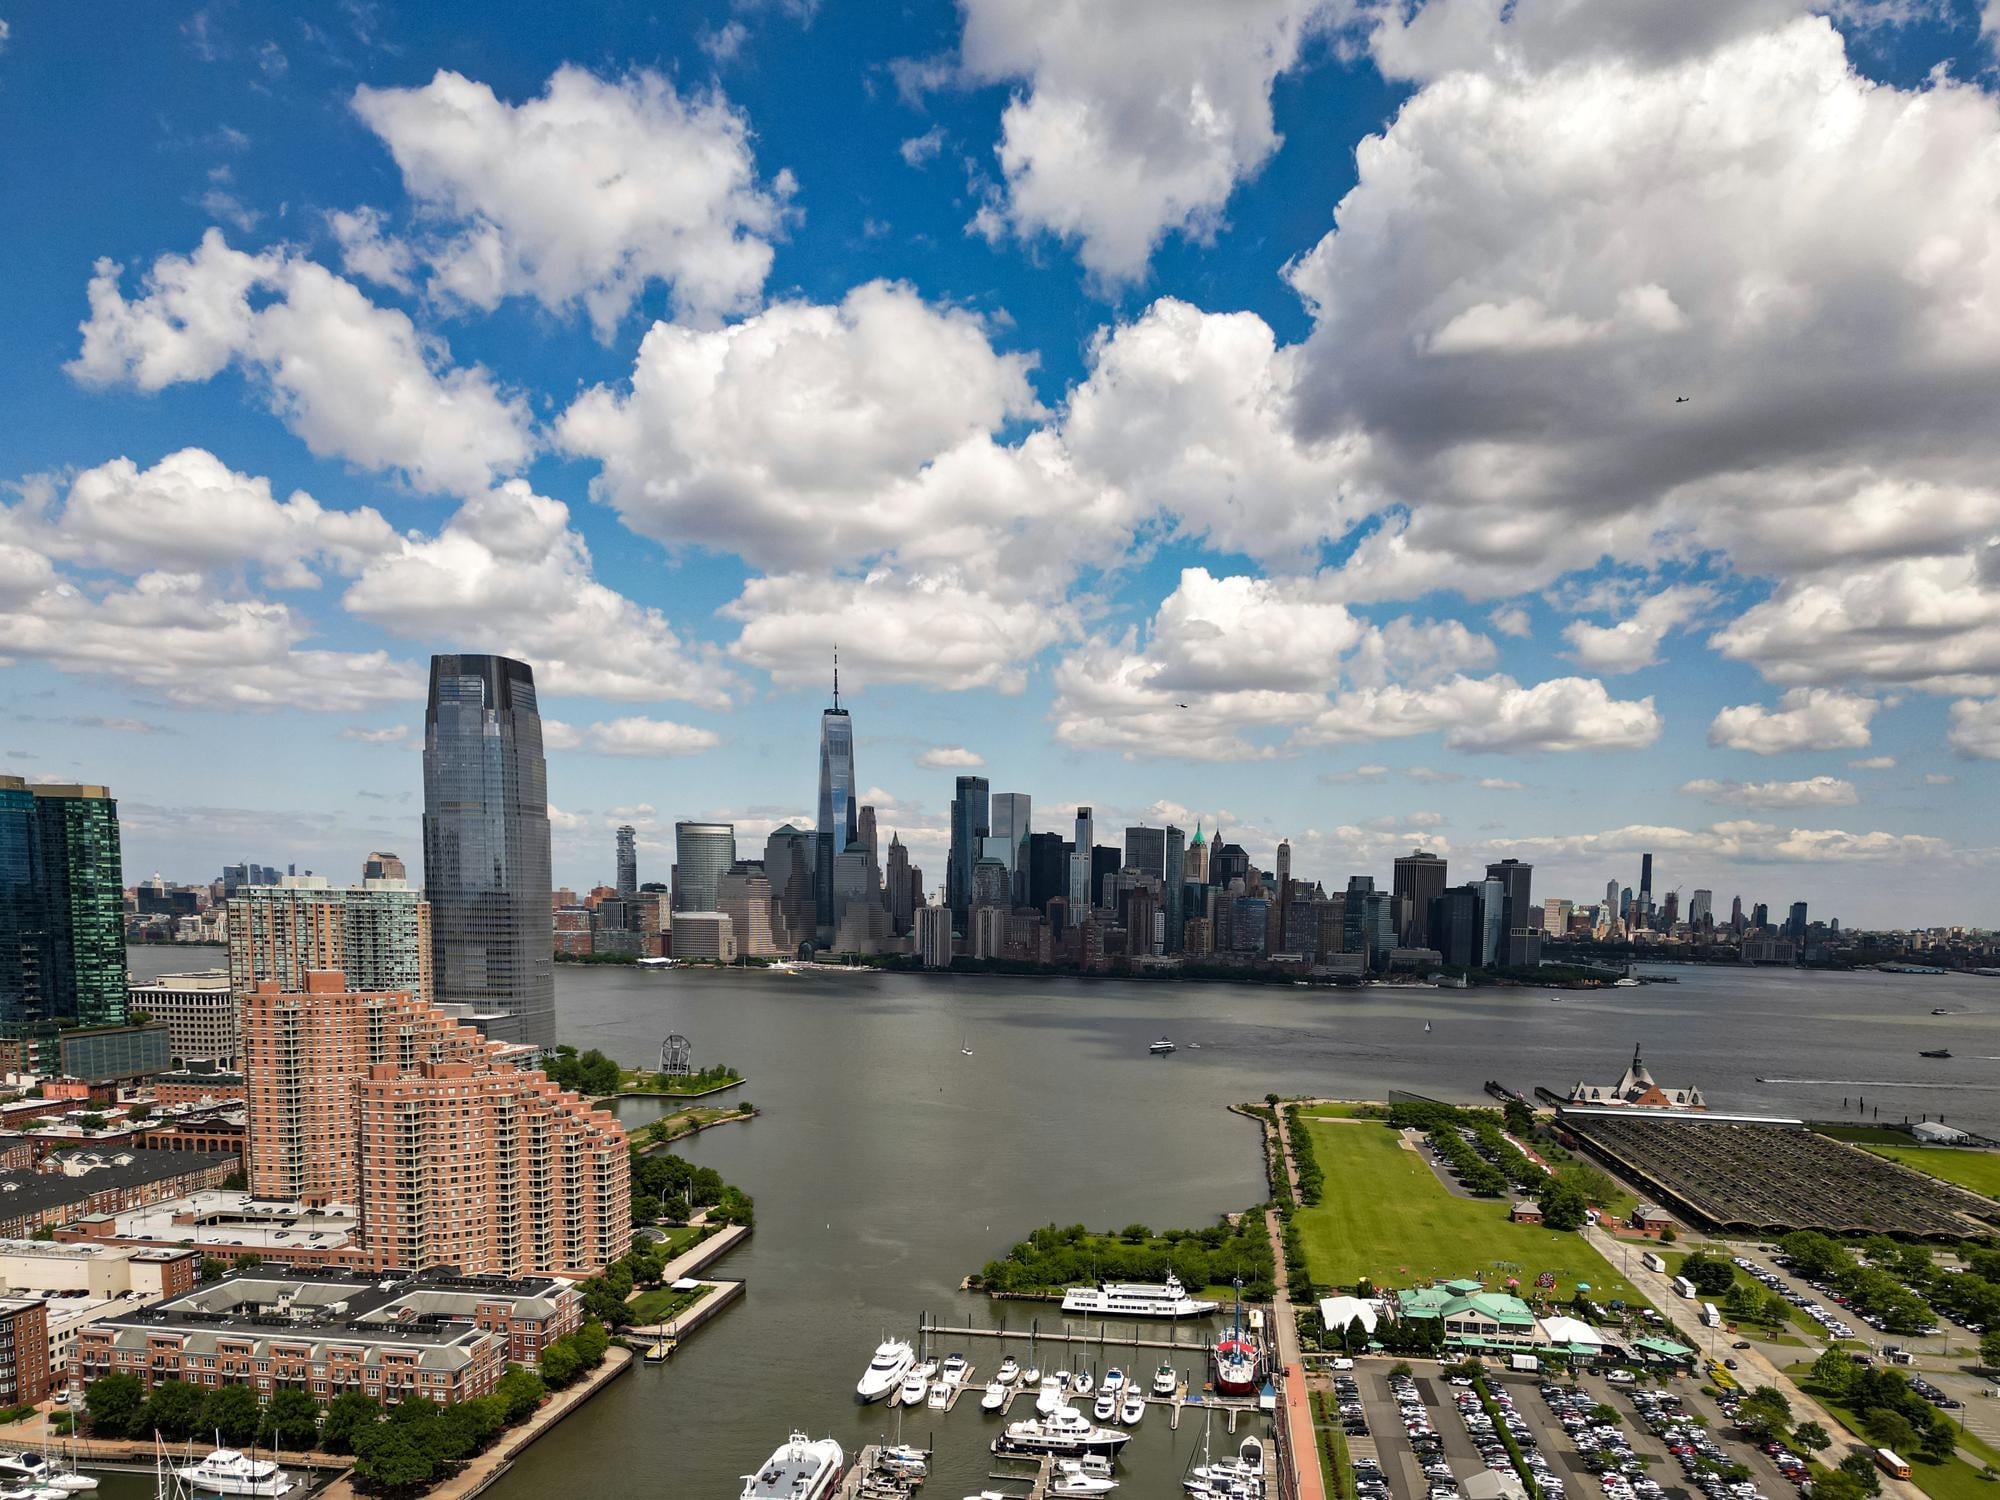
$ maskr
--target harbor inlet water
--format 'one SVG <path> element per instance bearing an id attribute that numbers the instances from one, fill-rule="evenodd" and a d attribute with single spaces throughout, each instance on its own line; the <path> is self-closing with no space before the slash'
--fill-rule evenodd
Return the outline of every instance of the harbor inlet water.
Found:
<path id="1" fill-rule="evenodd" d="M 911 1335 L 923 1309 L 954 1323 L 1062 1321 L 1054 1305 L 997 1304 L 955 1291 L 959 1280 L 1039 1223 L 1199 1225 L 1265 1196 L 1256 1126 L 1223 1110 L 1269 1091 L 1381 1098 L 1391 1087 L 1471 1102 L 1489 1077 L 1524 1090 L 1617 1079 L 1637 1042 L 1661 1082 L 1699 1084 L 1716 1109 L 1840 1118 L 1842 1097 L 1861 1093 L 1885 1121 L 1926 1113 L 2000 1137 L 2000 980 L 1671 967 L 1678 984 L 1600 991 L 1373 989 L 1350 992 L 1243 986 L 627 969 L 558 965 L 560 1037 L 635 1064 L 654 1059 L 670 1031 L 691 1038 L 695 1064 L 734 1063 L 762 1118 L 708 1132 L 674 1147 L 755 1195 L 758 1231 L 714 1273 L 748 1279 L 748 1295 L 662 1365 L 623 1377 L 538 1443 L 490 1493 L 497 1500 L 730 1496 L 794 1426 L 835 1437 L 851 1453 L 894 1425 L 891 1412 L 853 1406 L 852 1386 L 884 1331 Z M 924 1493 L 947 1500 L 983 1489 L 994 1420 L 977 1410 L 977 1389 L 948 1418 L 924 1410 L 904 1417 L 904 1439 L 938 1445 L 940 1462 Z M 1173 1438 L 1155 1409 L 1128 1451 L 1129 1495 L 1167 1495 L 1201 1430 L 1192 1410 Z M 138 951 L 133 968 L 143 974 L 213 963 L 209 950 Z M 983 1381 L 1000 1357 L 992 1339 L 966 1345 Z M 1869 1081 L 1869 1086 L 1757 1084 L 1756 1076 Z M 1169 1058 L 1146 1052 L 1163 1031 L 1182 1046 Z M 658 1112 L 646 1101 L 622 1111 L 635 1124 Z M 1131 1366 L 1130 1346 L 1090 1360 Z M 1946 1045 L 1949 1061 L 1916 1055 Z M 1044 1347 L 1045 1370 L 1064 1357 Z"/>

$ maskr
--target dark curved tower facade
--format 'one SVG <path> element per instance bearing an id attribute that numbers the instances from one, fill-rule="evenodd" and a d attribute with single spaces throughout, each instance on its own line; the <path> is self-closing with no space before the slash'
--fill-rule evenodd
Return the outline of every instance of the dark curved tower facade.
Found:
<path id="1" fill-rule="evenodd" d="M 425 888 L 432 914 L 433 975 L 438 1003 L 452 1016 L 474 1023 L 491 1039 L 553 1047 L 555 1040 L 550 836 L 543 741 L 532 670 L 525 662 L 490 655 L 440 655 L 432 658 L 423 755 Z"/>

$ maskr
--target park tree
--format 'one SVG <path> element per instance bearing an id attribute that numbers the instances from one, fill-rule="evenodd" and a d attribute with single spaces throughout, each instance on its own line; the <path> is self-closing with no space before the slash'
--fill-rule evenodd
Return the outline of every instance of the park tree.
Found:
<path id="1" fill-rule="evenodd" d="M 1740 1404 L 1737 1418 L 1739 1425 L 1774 1436 L 1783 1434 L 1792 1421 L 1792 1409 L 1788 1398 L 1777 1387 L 1763 1386 L 1749 1391 Z"/>
<path id="2" fill-rule="evenodd" d="M 361 1429 L 356 1433 L 354 1475 L 358 1488 L 393 1499 L 415 1494 L 430 1483 L 436 1474 L 436 1465 L 420 1441 L 412 1423 L 383 1422 Z"/>
<path id="3" fill-rule="evenodd" d="M 1981 1363 L 1989 1367 L 2000 1367 L 2000 1327 L 1990 1327 L 1979 1336 L 1979 1354 Z"/>
<path id="4" fill-rule="evenodd" d="M 1860 1370 L 1846 1352 L 1837 1348 L 1828 1348 L 1814 1361 L 1811 1377 L 1813 1384 L 1835 1401 L 1844 1402 L 1852 1395 L 1860 1377 Z"/>
<path id="5" fill-rule="evenodd" d="M 1902 1452 L 1915 1451 L 1918 1435 L 1915 1425 L 1899 1411 L 1885 1407 L 1876 1409 L 1869 1414 L 1864 1424 L 1867 1435 L 1878 1445 Z"/>
<path id="6" fill-rule="evenodd" d="M 1838 1472 L 1847 1476 L 1859 1485 L 1862 1494 L 1871 1496 L 1879 1493 L 1881 1487 L 1879 1471 L 1871 1451 L 1866 1449 L 1853 1449 L 1841 1458 L 1837 1466 Z"/>
<path id="7" fill-rule="evenodd" d="M 1728 1260 L 1697 1250 L 1688 1256 L 1681 1265 L 1680 1272 L 1705 1298 L 1725 1295 L 1736 1282 L 1736 1269 Z"/>
<path id="8" fill-rule="evenodd" d="M 146 1396 L 143 1384 L 137 1376 L 126 1372 L 116 1372 L 104 1375 L 89 1383 L 85 1390 L 85 1407 L 93 1433 L 104 1437 L 121 1438 L 142 1430 L 139 1423 Z"/>
<path id="9" fill-rule="evenodd" d="M 1583 1193 L 1576 1185 L 1558 1176 L 1550 1180 L 1541 1188 L 1539 1200 L 1544 1224 L 1551 1229 L 1566 1231 L 1578 1229 L 1585 1221 L 1588 1206 Z"/>
<path id="10" fill-rule="evenodd" d="M 519 1366 L 511 1366 L 498 1383 L 496 1393 L 504 1403 L 506 1420 L 510 1425 L 519 1424 L 533 1415 L 548 1392 L 546 1384 L 535 1372 Z"/>
<path id="11" fill-rule="evenodd" d="M 1830 1445 L 1831 1439 L 1825 1427 L 1817 1421 L 1807 1421 L 1795 1428 L 1792 1434 L 1793 1441 L 1809 1453 L 1818 1453 L 1823 1451 Z"/>
<path id="12" fill-rule="evenodd" d="M 202 1404 L 200 1430 L 219 1433 L 223 1441 L 233 1446 L 246 1445 L 257 1437 L 262 1421 L 262 1412 L 257 1396 L 245 1385 L 225 1385 L 208 1392 Z"/>
<path id="13" fill-rule="evenodd" d="M 361 1392 L 351 1391 L 336 1396 L 328 1403 L 321 1432 L 321 1442 L 326 1451 L 338 1454 L 354 1453 L 357 1435 L 379 1423 L 382 1409 L 376 1399 Z"/>
<path id="14" fill-rule="evenodd" d="M 312 1445 L 318 1431 L 319 1405 L 307 1392 L 292 1387 L 275 1391 L 264 1411 L 261 1440 L 274 1448 L 306 1449 Z"/>
<path id="15" fill-rule="evenodd" d="M 1852 1261 L 1847 1251 L 1835 1241 L 1820 1232 L 1807 1230 L 1785 1235 L 1780 1241 L 1780 1247 L 1798 1272 L 1809 1280 L 1826 1280 L 1851 1267 Z"/>
<path id="16" fill-rule="evenodd" d="M 142 1416 L 142 1431 L 155 1432 L 168 1441 L 184 1441 L 201 1427 L 203 1394 L 200 1388 L 179 1379 L 156 1382 L 147 1398 Z"/>
<path id="17" fill-rule="evenodd" d="M 551 1389 L 561 1389 L 574 1382 L 582 1372 L 583 1366 L 572 1339 L 567 1336 L 552 1341 L 543 1348 L 539 1364 L 539 1375 Z"/>

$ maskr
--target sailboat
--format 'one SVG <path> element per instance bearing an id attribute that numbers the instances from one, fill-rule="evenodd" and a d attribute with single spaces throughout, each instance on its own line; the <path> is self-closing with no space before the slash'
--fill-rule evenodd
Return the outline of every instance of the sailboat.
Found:
<path id="1" fill-rule="evenodd" d="M 961 1054 L 968 1057 L 973 1055 L 973 1050 L 969 1044 L 969 1038 L 962 1036 L 962 1042 L 960 1050 Z"/>
<path id="2" fill-rule="evenodd" d="M 1432 1024 L 1429 1020 L 1425 1020 L 1423 1031 L 1427 1034 L 1431 1033 L 1433 1029 Z"/>

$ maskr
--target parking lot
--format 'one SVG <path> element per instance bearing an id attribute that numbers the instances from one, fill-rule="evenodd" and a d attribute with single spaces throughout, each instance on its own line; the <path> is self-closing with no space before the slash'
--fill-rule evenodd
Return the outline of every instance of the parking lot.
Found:
<path id="1" fill-rule="evenodd" d="M 1393 1376 L 1394 1361 L 1362 1360 L 1354 1370 L 1335 1373 L 1334 1394 L 1355 1463 L 1359 1500 L 1458 1500 L 1465 1481 L 1487 1468 L 1513 1472 L 1498 1430 L 1504 1427 L 1522 1451 L 1544 1500 L 1791 1500 L 1796 1487 L 1771 1456 L 1756 1449 L 1693 1381 L 1677 1381 L 1669 1394 L 1649 1386 L 1619 1388 L 1596 1376 L 1561 1382 L 1489 1370 L 1486 1383 L 1498 1409 L 1497 1419 L 1486 1414 L 1469 1384 L 1456 1384 L 1436 1364 L 1417 1362 L 1410 1377 Z M 1733 1488 L 1703 1470 L 1741 1463 L 1751 1477 Z M 1603 1407 L 1616 1414 L 1616 1422 L 1600 1422 Z"/>

